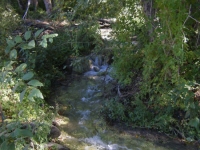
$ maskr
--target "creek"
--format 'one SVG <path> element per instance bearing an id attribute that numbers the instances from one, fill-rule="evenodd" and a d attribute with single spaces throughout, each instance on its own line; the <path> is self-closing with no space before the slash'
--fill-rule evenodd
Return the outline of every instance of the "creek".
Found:
<path id="1" fill-rule="evenodd" d="M 175 142 L 164 136 L 160 134 L 154 134 L 148 131 L 142 129 L 138 130 L 128 130 L 122 126 L 121 128 L 114 126 L 107 125 L 105 121 L 102 117 L 100 111 L 104 103 L 109 100 L 106 99 L 104 94 L 109 91 L 113 88 L 113 79 L 107 74 L 104 72 L 111 72 L 107 65 L 100 65 L 98 72 L 93 69 L 86 72 L 82 75 L 75 75 L 64 85 L 59 86 L 52 95 L 52 100 L 55 104 L 59 115 L 56 117 L 56 121 L 60 126 L 62 134 L 59 138 L 60 142 L 72 150 L 188 150 L 194 149 L 188 145 L 184 145 L 179 142 Z"/>

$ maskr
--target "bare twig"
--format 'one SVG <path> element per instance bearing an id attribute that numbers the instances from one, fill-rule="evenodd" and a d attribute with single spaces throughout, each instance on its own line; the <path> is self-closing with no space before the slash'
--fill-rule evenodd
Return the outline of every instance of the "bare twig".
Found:
<path id="1" fill-rule="evenodd" d="M 185 135 L 183 135 L 185 134 L 181 132 L 177 129 L 175 128 L 173 128 L 175 131 L 176 132 L 182 137 L 180 138 L 186 139 Z"/>
<path id="2" fill-rule="evenodd" d="M 190 4 L 188 15 L 186 19 L 187 20 L 185 20 L 183 25 L 185 25 L 185 24 L 189 18 L 189 17 L 191 13 L 191 6 Z"/>
<path id="3" fill-rule="evenodd" d="M 122 98 L 122 95 L 120 91 L 119 84 L 118 86 L 117 92 L 120 98 L 121 96 Z"/>
<path id="4" fill-rule="evenodd" d="M 31 0 L 28 0 L 27 7 L 25 13 L 23 17 L 23 20 L 25 20 L 30 6 L 31 2 Z"/>
<path id="5" fill-rule="evenodd" d="M 190 14 L 189 17 L 199 23 L 200 23 L 200 21 L 199 21 L 191 16 Z"/>

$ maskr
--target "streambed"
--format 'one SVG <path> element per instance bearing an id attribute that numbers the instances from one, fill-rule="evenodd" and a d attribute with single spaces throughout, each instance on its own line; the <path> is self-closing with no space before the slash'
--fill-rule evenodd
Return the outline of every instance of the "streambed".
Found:
<path id="1" fill-rule="evenodd" d="M 99 73 L 91 70 L 87 72 L 83 75 L 74 75 L 71 81 L 64 85 L 57 87 L 52 97 L 52 100 L 55 104 L 57 108 L 59 116 L 56 118 L 56 122 L 60 125 L 62 131 L 62 135 L 58 138 L 60 142 L 68 147 L 72 150 L 195 150 L 196 148 L 189 145 L 184 145 L 177 141 L 173 141 L 164 136 L 157 134 L 153 134 L 147 131 L 141 129 L 139 130 L 128 130 L 124 127 L 108 126 L 99 113 L 102 106 L 107 100 L 103 94 L 113 88 L 112 79 L 109 75 L 102 76 L 98 76 Z M 107 71 L 107 66 L 101 66 L 99 72 Z"/>

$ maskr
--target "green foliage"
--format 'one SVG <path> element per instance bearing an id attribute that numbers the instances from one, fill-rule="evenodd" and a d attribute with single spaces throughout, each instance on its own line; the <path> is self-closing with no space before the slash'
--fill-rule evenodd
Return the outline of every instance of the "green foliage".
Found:
<path id="1" fill-rule="evenodd" d="M 108 0 L 104 1 L 94 0 L 87 1 L 83 0 L 72 0 L 68 1 L 62 0 L 55 0 L 54 3 L 53 13 L 49 16 L 55 20 L 62 20 L 66 19 L 72 23 L 72 22 L 76 20 L 83 21 L 90 20 L 96 21 L 97 19 L 104 18 L 111 18 L 116 17 L 119 13 L 123 5 L 124 7 L 125 3 L 125 0 L 121 1 L 115 0 Z"/>
<path id="2" fill-rule="evenodd" d="M 2 117 L 2 121 L 4 121 L 0 129 L 1 138 L 0 139 L 0 145 L 1 149 L 21 149 L 30 147 L 31 142 L 36 145 L 37 149 L 41 149 L 38 144 L 46 141 L 49 130 L 49 124 L 48 122 L 52 119 L 52 115 L 48 107 L 44 103 L 44 98 L 40 88 L 43 84 L 37 79 L 37 75 L 34 71 L 35 67 L 36 53 L 37 52 L 33 50 L 36 45 L 40 45 L 45 48 L 47 45 L 47 41 L 52 42 L 54 37 L 58 35 L 55 34 L 39 36 L 43 30 L 39 30 L 34 33 L 31 31 L 27 31 L 23 34 L 25 35 L 12 37 L 7 38 L 7 46 L 5 50 L 7 56 L 8 56 L 7 60 L 4 60 L 1 65 L 0 77 L 0 90 L 1 88 L 0 99 L 1 106 L 4 111 L 4 115 L 0 117 Z M 8 118 L 5 121 L 5 117 Z"/>
<path id="3" fill-rule="evenodd" d="M 116 39 L 113 44 L 114 44 L 114 56 L 115 60 L 114 63 L 115 71 L 115 76 L 119 81 L 122 84 L 130 84 L 134 78 L 137 73 L 139 72 L 142 67 L 143 63 L 142 61 L 144 53 L 143 54 L 142 48 L 144 47 L 144 43 L 146 40 L 146 36 L 144 31 L 142 30 L 145 30 L 144 20 L 142 16 L 141 15 L 141 7 L 136 7 L 138 6 L 137 1 L 127 1 L 125 7 L 121 10 L 120 14 L 117 18 L 117 22 L 114 26 L 114 34 L 116 37 Z M 134 40 L 140 41 L 140 43 L 135 45 L 136 44 L 132 44 L 133 40 L 134 37 L 138 37 Z M 134 12 L 136 13 L 131 13 Z"/>
<path id="4" fill-rule="evenodd" d="M 200 10 L 196 7 L 200 3 L 196 1 L 170 1 L 165 0 L 159 1 L 156 0 L 152 1 L 153 6 L 147 1 L 143 1 L 142 6 L 139 0 L 127 0 L 124 8 L 117 19 L 117 23 L 114 27 L 114 32 L 117 40 L 114 43 L 114 58 L 115 76 L 122 85 L 132 85 L 134 90 L 135 86 L 133 83 L 137 82 L 137 85 L 140 85 L 140 91 L 131 97 L 126 99 L 131 105 L 125 105 L 121 102 L 127 111 L 127 121 L 134 126 L 153 128 L 167 132 L 180 135 L 183 138 L 192 140 L 199 139 L 199 125 L 200 127 L 199 118 L 199 100 L 194 99 L 194 92 L 199 90 L 199 60 L 200 56 L 199 49 L 199 16 L 197 16 Z M 115 112 L 114 106 L 110 105 L 111 114 Z M 142 80 L 136 81 L 139 77 Z M 154 10 L 156 13 L 152 13 Z"/>
<path id="5" fill-rule="evenodd" d="M 48 89 L 53 78 L 62 76 L 61 70 L 65 68 L 65 60 L 92 53 L 91 52 L 102 48 L 103 43 L 98 33 L 98 25 L 97 20 L 100 18 L 117 18 L 117 22 L 113 26 L 115 39 L 112 41 L 112 45 L 114 56 L 114 73 L 115 77 L 124 87 L 132 85 L 131 89 L 138 88 L 139 92 L 135 92 L 131 97 L 109 100 L 103 109 L 103 114 L 109 121 L 124 121 L 134 126 L 144 127 L 158 129 L 170 133 L 177 134 L 189 141 L 195 140 L 200 138 L 200 124 L 199 120 L 200 112 L 199 100 L 194 98 L 194 93 L 200 89 L 199 85 L 200 79 L 199 70 L 200 66 L 199 35 L 199 1 L 157 0 L 148 1 L 144 0 L 122 0 L 124 1 L 112 0 L 103 1 L 95 0 L 88 1 L 82 0 L 73 0 L 69 1 L 61 0 L 55 0 L 53 13 L 49 16 L 56 20 L 68 20 L 70 25 L 63 31 L 58 31 L 61 36 L 54 34 L 41 36 L 43 29 L 34 32 L 30 31 L 25 32 L 22 36 L 10 37 L 4 42 L 0 41 L 8 44 L 5 51 L 8 57 L 1 64 L 1 89 L 0 97 L 7 116 L 14 120 L 14 123 L 19 125 L 10 131 L 7 127 L 2 129 L 1 134 L 10 134 L 8 138 L 3 135 L 2 148 L 6 145 L 12 150 L 14 141 L 20 143 L 19 136 L 23 141 L 22 148 L 28 142 L 27 138 L 37 142 L 40 141 L 40 137 L 36 138 L 30 134 L 29 130 L 22 131 L 21 126 L 21 121 L 26 122 L 28 114 L 30 120 L 37 120 L 37 116 L 44 113 L 40 109 L 45 92 L 41 92 L 41 86 L 45 85 L 43 91 Z M 0 26 L 3 30 L 0 33 L 2 37 L 9 34 L 10 28 L 13 28 L 18 19 L 12 9 L 3 9 L 6 5 L 5 1 L 1 1 L 0 13 L 1 21 Z M 35 112 L 31 116 L 29 109 Z"/>
<path id="6" fill-rule="evenodd" d="M 111 99 L 107 102 L 106 102 L 101 110 L 101 113 L 106 120 L 110 123 L 112 123 L 118 121 L 127 121 L 126 118 L 127 120 L 125 113 L 125 108 L 117 99 L 113 98 L 114 99 Z"/>
<path id="7" fill-rule="evenodd" d="M 58 30 L 59 37 L 54 38 L 54 42 L 49 44 L 49 45 L 50 46 L 45 49 L 38 49 L 37 52 L 38 52 L 36 58 L 36 70 L 39 75 L 39 76 L 43 78 L 42 80 L 45 81 L 49 82 L 50 81 L 55 80 L 55 78 L 63 78 L 63 73 L 61 73 L 65 70 L 70 74 L 70 70 L 64 69 L 66 68 L 64 67 L 70 68 L 70 63 L 66 65 L 66 62 L 71 60 L 75 58 L 75 57 L 84 56 L 90 54 L 91 52 L 100 48 L 102 44 L 102 41 L 100 35 L 96 32 L 97 28 L 97 24 L 91 23 L 86 23 L 84 22 L 76 26 L 70 26 L 65 28 L 60 31 Z M 45 84 L 49 84 L 47 83 L 45 82 Z"/>
<path id="8" fill-rule="evenodd" d="M 120 7 L 121 9 L 124 4 L 124 1 L 110 0 L 105 1 L 93 0 L 89 1 L 80 0 L 76 1 L 75 5 L 72 10 L 75 13 L 72 15 L 72 19 L 76 19 L 74 18 L 81 19 L 85 19 L 100 18 L 104 17 L 105 18 L 110 17 L 112 18 L 116 16 L 120 11 Z"/>
<path id="9" fill-rule="evenodd" d="M 0 55 L 2 55 L 5 53 L 2 51 L 6 45 L 5 44 L 5 37 L 9 36 L 14 29 L 16 28 L 20 21 L 19 17 L 11 6 L 6 0 L 2 0 L 0 3 L 0 18 L 1 22 L 0 23 L 0 27 L 1 31 L 0 32 Z"/>

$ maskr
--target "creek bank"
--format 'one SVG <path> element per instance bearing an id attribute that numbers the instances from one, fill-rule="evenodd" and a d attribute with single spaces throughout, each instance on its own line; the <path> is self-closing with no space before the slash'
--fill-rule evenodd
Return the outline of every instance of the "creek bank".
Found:
<path id="1" fill-rule="evenodd" d="M 126 125 L 122 123 L 117 123 L 113 125 L 113 128 L 119 132 L 125 134 L 127 134 L 133 137 L 145 139 L 147 141 L 152 142 L 156 145 L 161 146 L 161 145 L 167 148 L 167 149 L 178 150 L 199 150 L 199 146 L 200 146 L 198 143 L 189 143 L 182 139 L 172 137 L 162 132 L 160 132 L 156 130 L 144 128 L 135 128 L 129 127 Z"/>
<path id="2" fill-rule="evenodd" d="M 105 96 L 105 91 L 112 95 L 117 93 L 109 93 L 115 84 L 112 83 L 115 82 L 109 74 L 112 69 L 100 62 L 101 65 L 96 65 L 100 70 L 95 70 L 91 68 L 86 72 L 81 75 L 72 74 L 71 79 L 66 81 L 66 84 L 60 84 L 52 94 L 51 102 L 55 104 L 57 109 L 58 115 L 55 120 L 59 125 L 61 129 L 61 134 L 58 138 L 58 143 L 64 145 L 72 150 L 86 150 L 84 149 L 93 150 L 136 150 L 134 149 L 151 150 L 197 150 L 198 148 L 194 146 L 190 145 L 184 144 L 180 141 L 168 137 L 161 133 L 150 131 L 152 130 L 140 129 L 134 129 L 128 128 L 124 125 L 114 124 L 113 126 L 109 126 L 103 118 L 100 112 L 102 107 L 108 100 Z M 99 73 L 104 71 L 107 70 L 103 75 Z M 94 58 L 91 65 L 95 65 Z"/>
<path id="3" fill-rule="evenodd" d="M 52 142 L 50 142 L 46 144 L 45 143 L 44 147 L 49 149 L 52 150 L 50 149 L 54 150 L 52 149 L 61 150 L 70 150 L 70 149 L 60 144 Z"/>

